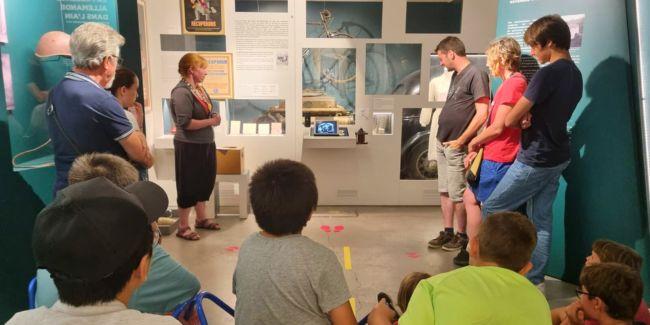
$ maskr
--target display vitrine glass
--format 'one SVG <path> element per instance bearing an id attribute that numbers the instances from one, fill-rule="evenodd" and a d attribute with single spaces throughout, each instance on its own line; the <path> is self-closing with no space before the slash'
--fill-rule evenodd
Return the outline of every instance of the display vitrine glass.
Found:
<path id="1" fill-rule="evenodd" d="M 373 117 L 374 125 L 372 133 L 374 135 L 393 135 L 393 120 L 394 114 L 391 112 L 373 112 Z"/>
<path id="2" fill-rule="evenodd" d="M 302 89 L 302 114 L 307 127 L 312 117 L 331 117 L 341 125 L 354 124 L 354 117 L 356 101 L 356 50 L 341 48 L 304 48 L 303 52 Z"/>
<path id="3" fill-rule="evenodd" d="M 281 135 L 286 132 L 285 119 L 285 109 L 286 107 L 285 100 L 275 99 L 232 99 L 226 101 L 229 126 L 228 135 Z"/>

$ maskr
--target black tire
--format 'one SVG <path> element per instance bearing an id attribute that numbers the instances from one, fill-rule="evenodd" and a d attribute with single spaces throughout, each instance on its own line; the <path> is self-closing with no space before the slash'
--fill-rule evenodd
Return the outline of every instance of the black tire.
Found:
<path id="1" fill-rule="evenodd" d="M 421 141 L 412 147 L 408 154 L 406 172 L 408 179 L 437 179 L 438 175 L 437 168 L 437 164 L 434 160 L 430 165 L 428 159 L 428 141 Z"/>

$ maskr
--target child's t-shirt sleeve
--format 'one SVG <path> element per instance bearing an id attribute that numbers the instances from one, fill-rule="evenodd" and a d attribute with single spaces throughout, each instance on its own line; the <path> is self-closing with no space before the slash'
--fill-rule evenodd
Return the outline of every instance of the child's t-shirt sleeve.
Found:
<path id="1" fill-rule="evenodd" d="M 328 313 L 335 308 L 341 305 L 350 299 L 350 293 L 340 264 L 335 254 L 331 251 L 327 250 L 322 258 L 320 259 L 321 263 L 318 263 L 316 271 L 319 272 L 316 291 L 319 306 L 324 313 Z"/>

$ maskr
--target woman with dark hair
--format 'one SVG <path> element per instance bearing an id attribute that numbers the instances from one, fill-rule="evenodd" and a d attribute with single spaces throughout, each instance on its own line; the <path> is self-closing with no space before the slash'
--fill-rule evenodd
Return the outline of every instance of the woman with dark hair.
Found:
<path id="1" fill-rule="evenodd" d="M 189 227 L 189 216 L 192 206 L 196 213 L 195 228 L 214 230 L 220 229 L 219 225 L 212 219 L 207 219 L 206 208 L 206 203 L 209 199 L 214 187 L 216 176 L 216 151 L 213 127 L 219 125 L 221 121 L 219 114 L 214 111 L 211 99 L 201 84 L 207 74 L 208 61 L 196 53 L 187 53 L 180 60 L 178 69 L 181 79 L 171 92 L 171 111 L 177 130 L 174 136 L 175 162 L 175 171 L 178 209 L 180 221 L 177 236 L 187 240 L 200 240 L 200 235 Z"/>
<path id="2" fill-rule="evenodd" d="M 128 68 L 121 67 L 116 70 L 114 79 L 109 90 L 117 99 L 121 106 L 125 109 L 125 113 L 134 128 L 135 132 L 142 132 L 143 125 L 143 109 L 141 104 L 137 102 L 139 85 L 139 80 L 136 74 Z M 148 177 L 146 169 L 138 164 L 134 164 L 138 171 L 140 180 L 147 180 Z M 144 138 L 144 133 L 141 134 Z"/>
<path id="3" fill-rule="evenodd" d="M 136 130 L 141 130 L 143 127 L 143 110 L 142 105 L 135 100 L 138 98 L 139 80 L 136 74 L 132 70 L 122 67 L 117 69 L 113 82 L 109 90 L 115 96 L 126 111 L 127 118 L 133 123 Z"/>

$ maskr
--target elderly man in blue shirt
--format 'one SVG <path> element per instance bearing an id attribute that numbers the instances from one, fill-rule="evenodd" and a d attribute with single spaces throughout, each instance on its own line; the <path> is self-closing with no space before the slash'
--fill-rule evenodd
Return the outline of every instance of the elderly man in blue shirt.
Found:
<path id="1" fill-rule="evenodd" d="M 55 193 L 68 185 L 67 180 L 69 168 L 76 157 L 84 153 L 103 152 L 115 154 L 149 169 L 153 164 L 153 159 L 142 133 L 134 130 L 118 101 L 105 88 L 110 87 L 120 60 L 120 48 L 124 43 L 124 37 L 107 25 L 96 23 L 86 23 L 76 28 L 71 35 L 70 46 L 74 67 L 51 91 L 48 101 L 47 116 L 49 133 L 53 143 L 56 169 Z"/>

